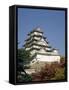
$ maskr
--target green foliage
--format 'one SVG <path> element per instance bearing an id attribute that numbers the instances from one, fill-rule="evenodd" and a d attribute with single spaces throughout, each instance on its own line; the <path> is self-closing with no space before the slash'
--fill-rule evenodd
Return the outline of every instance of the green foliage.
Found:
<path id="1" fill-rule="evenodd" d="M 18 49 L 18 53 L 17 66 L 17 82 L 27 82 L 32 80 L 31 76 L 26 73 L 25 70 L 27 68 L 28 68 L 30 67 L 26 65 L 29 64 L 31 60 L 30 53 L 24 49 Z M 22 75 L 22 73 L 23 73 L 23 74 Z"/>
<path id="2" fill-rule="evenodd" d="M 27 82 L 32 81 L 32 77 L 30 75 L 26 74 L 22 75 L 18 75 L 18 77 L 17 81 L 20 82 Z"/>
<path id="3" fill-rule="evenodd" d="M 22 80 L 25 82 L 31 81 L 32 79 L 33 78 L 29 75 L 24 75 L 23 77 L 22 75 Z"/>
<path id="4" fill-rule="evenodd" d="M 65 60 L 65 57 L 63 56 L 61 56 L 60 61 Z"/>
<path id="5" fill-rule="evenodd" d="M 18 59 L 20 63 L 21 61 L 24 65 L 29 63 L 31 59 L 29 51 L 27 51 L 24 49 L 18 49 Z"/>
<path id="6" fill-rule="evenodd" d="M 18 49 L 18 53 L 17 66 L 17 75 L 19 71 L 21 73 L 22 72 L 26 73 L 24 69 L 26 68 L 30 68 L 25 66 L 27 65 L 26 64 L 30 63 L 31 58 L 30 57 L 30 53 L 24 49 Z"/>
<path id="7" fill-rule="evenodd" d="M 64 69 L 65 68 L 58 68 L 56 69 L 55 78 L 56 80 L 60 80 L 65 78 Z"/>

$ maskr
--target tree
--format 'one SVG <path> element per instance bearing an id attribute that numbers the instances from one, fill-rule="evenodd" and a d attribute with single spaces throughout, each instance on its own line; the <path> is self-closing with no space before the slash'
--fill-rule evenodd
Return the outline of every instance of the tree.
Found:
<path id="1" fill-rule="evenodd" d="M 21 62 L 23 62 L 23 64 L 27 64 L 30 63 L 31 57 L 30 56 L 30 52 L 25 50 L 26 49 L 18 49 L 18 60 Z"/>
<path id="2" fill-rule="evenodd" d="M 25 68 L 30 68 L 26 66 L 26 65 L 30 63 L 31 59 L 29 51 L 24 50 L 26 49 L 20 48 L 22 49 L 18 49 L 18 58 L 16 64 L 17 62 L 17 81 L 19 82 L 23 81 L 21 82 L 26 81 L 27 81 L 31 80 L 31 76 L 30 76 L 25 72 Z M 22 74 L 23 71 L 24 74 Z"/>
<path id="3" fill-rule="evenodd" d="M 53 65 L 46 64 L 45 67 L 41 68 L 40 72 L 35 73 L 37 74 L 32 74 L 33 81 L 40 81 L 45 80 L 49 80 L 54 77 L 55 77 L 55 67 L 54 69 Z"/>
<path id="4" fill-rule="evenodd" d="M 65 77 L 65 67 L 63 63 L 60 63 L 54 62 L 50 64 L 46 64 L 43 68 L 41 68 L 40 72 L 36 72 L 35 74 L 32 74 L 32 80 L 35 81 L 49 80 L 63 80 Z"/>
<path id="5" fill-rule="evenodd" d="M 53 79 L 57 80 L 61 80 L 65 78 L 65 73 L 64 75 L 65 69 L 66 68 L 59 67 L 61 68 L 56 68 L 55 78 Z"/>

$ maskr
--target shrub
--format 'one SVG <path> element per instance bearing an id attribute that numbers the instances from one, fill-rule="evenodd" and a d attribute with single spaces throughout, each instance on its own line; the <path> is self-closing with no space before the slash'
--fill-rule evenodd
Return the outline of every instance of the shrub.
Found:
<path id="1" fill-rule="evenodd" d="M 55 75 L 55 68 L 52 67 L 54 66 L 47 64 L 46 64 L 44 68 L 42 68 L 40 72 L 36 72 L 38 73 L 32 75 L 34 81 L 35 79 L 37 82 L 37 80 L 41 81 L 44 80 L 48 80 L 54 77 Z"/>
<path id="2" fill-rule="evenodd" d="M 27 82 L 32 81 L 32 77 L 30 75 L 26 74 L 22 75 L 21 74 L 17 76 L 17 82 Z"/>
<path id="3" fill-rule="evenodd" d="M 63 68 L 57 68 L 56 71 L 55 76 L 55 80 L 61 80 L 65 78 L 65 74 L 64 73 L 65 69 Z"/>
<path id="4" fill-rule="evenodd" d="M 64 67 L 65 68 L 63 64 L 61 63 L 54 62 L 54 63 L 44 65 L 46 66 L 39 71 L 41 72 L 37 72 L 34 74 L 32 74 L 32 80 L 35 81 L 49 80 L 59 80 L 60 78 L 60 80 L 65 78 L 64 74 L 65 75 L 64 73 L 65 71 Z M 62 65 L 63 65 L 63 66 L 62 67 Z"/>

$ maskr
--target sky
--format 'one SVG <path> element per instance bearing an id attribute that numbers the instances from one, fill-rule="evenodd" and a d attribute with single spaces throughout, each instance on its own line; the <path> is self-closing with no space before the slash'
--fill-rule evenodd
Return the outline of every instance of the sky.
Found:
<path id="1" fill-rule="evenodd" d="M 18 41 L 20 44 L 19 43 L 18 48 L 22 48 L 22 45 L 24 45 L 25 41 L 27 38 L 27 34 L 35 28 L 38 27 L 39 27 L 42 29 L 40 30 L 44 32 L 44 36 L 47 37 L 48 40 L 50 44 L 53 48 L 55 48 L 59 49 L 59 53 L 62 55 L 65 55 L 65 11 L 54 10 L 50 10 L 36 9 L 19 8 L 18 9 Z"/>

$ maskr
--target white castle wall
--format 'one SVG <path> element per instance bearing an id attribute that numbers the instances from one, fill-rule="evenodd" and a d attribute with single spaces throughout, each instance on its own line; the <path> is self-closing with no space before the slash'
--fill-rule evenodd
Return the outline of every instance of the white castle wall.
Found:
<path id="1" fill-rule="evenodd" d="M 33 55 L 37 52 L 37 51 L 38 50 L 33 50 L 30 52 L 32 56 Z"/>
<path id="2" fill-rule="evenodd" d="M 49 45 L 44 41 L 43 37 L 41 40 L 36 43 L 40 45 L 46 45 L 44 46 L 48 45 L 47 46 Z"/>
<path id="3" fill-rule="evenodd" d="M 46 55 L 40 55 L 38 53 L 36 57 L 38 61 L 42 61 L 51 62 L 56 62 L 54 61 L 60 62 L 60 56 L 52 56 L 54 55 L 50 56 Z"/>
<path id="4" fill-rule="evenodd" d="M 31 36 L 36 35 L 41 35 L 42 37 L 42 33 L 34 32 L 31 34 Z"/>
<path id="5" fill-rule="evenodd" d="M 38 61 L 49 62 L 56 62 L 60 63 L 60 56 L 59 55 L 57 56 L 51 55 L 53 56 L 43 55 L 39 55 L 39 54 L 33 59 L 34 63 Z M 32 62 L 31 61 L 31 63 L 32 63 Z"/>

